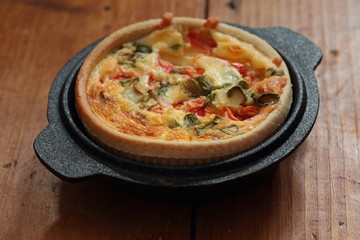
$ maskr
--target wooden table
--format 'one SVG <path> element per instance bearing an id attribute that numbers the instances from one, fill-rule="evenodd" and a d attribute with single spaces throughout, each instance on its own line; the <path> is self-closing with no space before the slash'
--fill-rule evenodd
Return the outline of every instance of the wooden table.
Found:
<path id="1" fill-rule="evenodd" d="M 360 82 L 356 72 L 360 70 L 360 3 L 355 0 L 304 0 L 300 1 L 251 0 L 194 0 L 190 1 L 142 0 L 104 1 L 86 0 L 3 0 L 0 5 L 0 124 L 1 128 L 0 151 L 0 240 L 34 239 L 215 239 L 360 239 L 360 143 Z M 159 17 L 169 10 L 177 16 L 207 17 L 218 16 L 221 20 L 256 28 L 280 26 L 299 32 L 321 47 L 324 57 L 316 72 L 321 98 L 320 112 L 313 130 L 305 142 L 264 179 L 229 196 L 193 204 L 179 204 L 148 199 L 132 194 L 105 180 L 92 180 L 77 184 L 67 183 L 54 176 L 38 161 L 32 146 L 35 137 L 47 124 L 46 114 L 48 93 L 53 80 L 59 70 L 70 58 L 84 47 L 103 36 L 125 25 L 142 20 Z"/>

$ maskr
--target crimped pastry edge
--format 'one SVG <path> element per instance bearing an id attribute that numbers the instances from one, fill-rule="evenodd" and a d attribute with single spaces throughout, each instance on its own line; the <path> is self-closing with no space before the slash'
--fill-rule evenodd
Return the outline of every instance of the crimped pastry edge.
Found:
<path id="1" fill-rule="evenodd" d="M 122 133 L 106 125 L 93 113 L 87 100 L 86 89 L 87 82 L 93 70 L 100 60 L 104 58 L 109 52 L 127 42 L 136 40 L 152 32 L 160 23 L 162 19 L 156 19 L 133 24 L 120 29 L 111 34 L 98 44 L 86 58 L 78 74 L 75 89 L 75 96 L 76 108 L 79 116 L 87 131 L 93 140 L 109 151 L 134 160 L 152 164 L 165 165 L 192 165 L 208 163 L 221 160 L 245 151 L 259 144 L 271 135 L 284 121 L 291 107 L 292 95 L 291 81 L 288 81 L 280 97 L 280 105 L 272 112 L 268 116 L 265 120 L 252 130 L 244 134 L 229 139 L 200 142 L 184 142 L 157 140 Z M 241 29 L 220 23 L 214 30 L 231 35 L 241 40 L 252 44 L 259 51 L 271 59 L 280 56 L 268 43 L 256 36 Z M 172 24 L 179 24 L 191 26 L 202 26 L 206 20 L 202 19 L 178 17 L 172 19 Z M 284 61 L 280 66 L 288 80 L 290 80 L 289 73 Z"/>

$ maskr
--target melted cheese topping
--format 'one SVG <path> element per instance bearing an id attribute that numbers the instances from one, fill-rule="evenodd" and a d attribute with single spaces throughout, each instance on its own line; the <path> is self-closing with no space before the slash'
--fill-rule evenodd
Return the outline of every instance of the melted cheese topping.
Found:
<path id="1" fill-rule="evenodd" d="M 261 123 L 279 105 L 279 96 L 288 81 L 272 62 L 252 45 L 241 41 L 231 36 L 209 29 L 187 29 L 182 26 L 172 25 L 163 29 L 155 31 L 139 40 L 125 44 L 119 49 L 111 53 L 96 66 L 87 85 L 87 95 L 92 111 L 106 124 L 123 133 L 157 139 L 172 141 L 206 141 L 229 138 L 249 132 Z"/>

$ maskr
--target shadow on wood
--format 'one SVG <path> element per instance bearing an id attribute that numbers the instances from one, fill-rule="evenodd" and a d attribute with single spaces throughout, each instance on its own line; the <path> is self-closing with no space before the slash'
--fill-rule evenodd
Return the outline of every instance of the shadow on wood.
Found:
<path id="1" fill-rule="evenodd" d="M 61 182 L 60 189 L 59 218 L 48 230 L 43 239 L 96 239 L 100 236 L 104 239 L 116 239 L 120 236 L 125 239 L 188 239 L 190 234 L 191 206 L 152 201 L 135 195 L 130 194 L 122 190 L 117 183 L 100 179 L 94 179 L 86 182 L 75 184 Z"/>

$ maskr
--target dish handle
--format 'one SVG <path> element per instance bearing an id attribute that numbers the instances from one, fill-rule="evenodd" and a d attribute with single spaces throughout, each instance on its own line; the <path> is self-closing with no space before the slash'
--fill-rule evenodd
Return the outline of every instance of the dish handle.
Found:
<path id="1" fill-rule="evenodd" d="M 97 175 L 102 175 L 107 173 L 102 173 L 104 167 L 93 158 L 93 156 L 80 146 L 76 148 L 72 147 L 75 145 L 79 145 L 62 127 L 55 124 L 50 124 L 42 131 L 40 133 L 36 138 L 33 146 L 36 154 L 42 163 L 55 175 L 64 180 L 71 182 L 77 182 L 86 180 Z"/>

